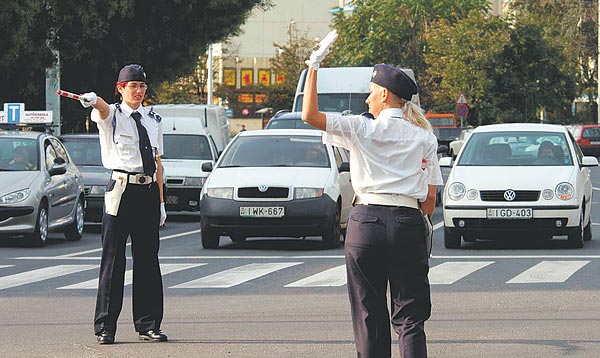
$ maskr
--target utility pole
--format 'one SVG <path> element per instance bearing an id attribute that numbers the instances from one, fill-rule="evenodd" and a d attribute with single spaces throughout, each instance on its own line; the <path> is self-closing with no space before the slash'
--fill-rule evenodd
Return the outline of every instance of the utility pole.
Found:
<path id="1" fill-rule="evenodd" d="M 207 86 L 207 104 L 212 106 L 213 102 L 213 59 L 212 44 L 210 44 L 208 50 L 208 65 Z"/>

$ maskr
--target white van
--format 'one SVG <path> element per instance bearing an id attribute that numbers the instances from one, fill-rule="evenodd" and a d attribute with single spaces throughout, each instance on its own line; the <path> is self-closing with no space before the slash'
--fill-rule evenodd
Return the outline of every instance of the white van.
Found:
<path id="1" fill-rule="evenodd" d="M 320 112 L 337 112 L 351 114 L 358 114 L 369 111 L 365 101 L 369 94 L 369 87 L 371 76 L 373 71 L 373 67 L 327 67 L 318 69 L 317 84 L 317 88 L 319 108 Z M 307 73 L 307 69 L 303 69 L 298 82 L 292 112 L 301 112 L 302 108 L 303 94 Z M 414 80 L 414 72 L 410 69 L 402 69 Z"/>
<path id="2" fill-rule="evenodd" d="M 155 105 L 152 109 L 162 117 L 164 152 L 161 161 L 165 170 L 166 181 L 165 204 L 166 209 L 170 211 L 196 211 L 200 210 L 199 201 L 200 192 L 209 174 L 201 169 L 203 163 L 208 162 L 215 163 L 222 151 L 229 141 L 229 125 L 221 107 L 201 105 L 177 104 L 173 105 Z"/>

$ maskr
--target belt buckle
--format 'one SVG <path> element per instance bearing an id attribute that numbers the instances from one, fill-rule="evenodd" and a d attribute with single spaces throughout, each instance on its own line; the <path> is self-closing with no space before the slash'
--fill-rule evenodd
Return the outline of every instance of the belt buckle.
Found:
<path id="1" fill-rule="evenodd" d="M 137 179 L 137 180 L 140 184 L 144 184 L 146 182 L 146 178 L 145 175 L 140 175 Z"/>

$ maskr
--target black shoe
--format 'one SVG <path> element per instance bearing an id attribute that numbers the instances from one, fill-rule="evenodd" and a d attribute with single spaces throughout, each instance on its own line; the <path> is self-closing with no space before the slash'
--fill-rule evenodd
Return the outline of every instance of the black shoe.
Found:
<path id="1" fill-rule="evenodd" d="M 164 342 L 168 340 L 166 335 L 159 329 L 155 330 L 150 330 L 143 332 L 139 332 L 139 340 L 157 342 Z"/>
<path id="2" fill-rule="evenodd" d="M 97 334 L 97 340 L 99 344 L 113 344 L 114 342 L 114 334 L 108 331 L 104 330 Z"/>

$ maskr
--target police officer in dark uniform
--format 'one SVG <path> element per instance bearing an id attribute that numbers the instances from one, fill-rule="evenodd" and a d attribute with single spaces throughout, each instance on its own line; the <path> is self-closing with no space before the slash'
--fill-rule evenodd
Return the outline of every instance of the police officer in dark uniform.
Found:
<path id="1" fill-rule="evenodd" d="M 374 119 L 368 116 L 346 116 L 319 112 L 316 87 L 318 66 L 337 37 L 335 29 L 325 37 L 307 62 L 309 69 L 304 91 L 302 119 L 313 126 L 325 131 L 324 141 L 350 150 L 351 175 L 355 196 L 355 204 L 349 219 L 345 244 L 346 266 L 354 335 L 358 357 L 382 358 L 391 356 L 390 321 L 397 334 L 401 356 L 407 358 L 427 356 L 424 322 L 430 317 L 431 307 L 428 277 L 428 250 L 424 232 L 429 229 L 424 215 L 432 215 L 435 206 L 436 186 L 443 184 L 437 158 L 437 141 L 420 107 L 410 101 L 419 91 L 414 80 L 405 72 L 392 66 L 381 64 L 374 66 L 367 103 Z M 388 312 L 386 292 L 389 286 L 392 313 Z"/>
<path id="2" fill-rule="evenodd" d="M 163 289 L 158 257 L 159 243 L 159 226 L 163 225 L 166 219 L 162 189 L 162 169 L 160 158 L 163 152 L 163 139 L 160 117 L 142 105 L 147 89 L 146 75 L 141 65 L 133 64 L 121 68 L 116 85 L 116 90 L 122 98 L 122 102 L 109 105 L 93 92 L 82 94 L 80 101 L 84 107 L 93 106 L 91 118 L 98 125 L 103 165 L 113 171 L 106 189 L 104 213 L 102 223 L 102 253 L 94 325 L 95 333 L 100 344 L 114 344 L 118 317 L 122 308 L 126 260 L 125 253 L 127 238 L 131 236 L 131 249 L 133 260 L 133 313 L 134 325 L 140 340 L 159 342 L 167 341 L 167 337 L 160 329 L 163 316 Z"/>

